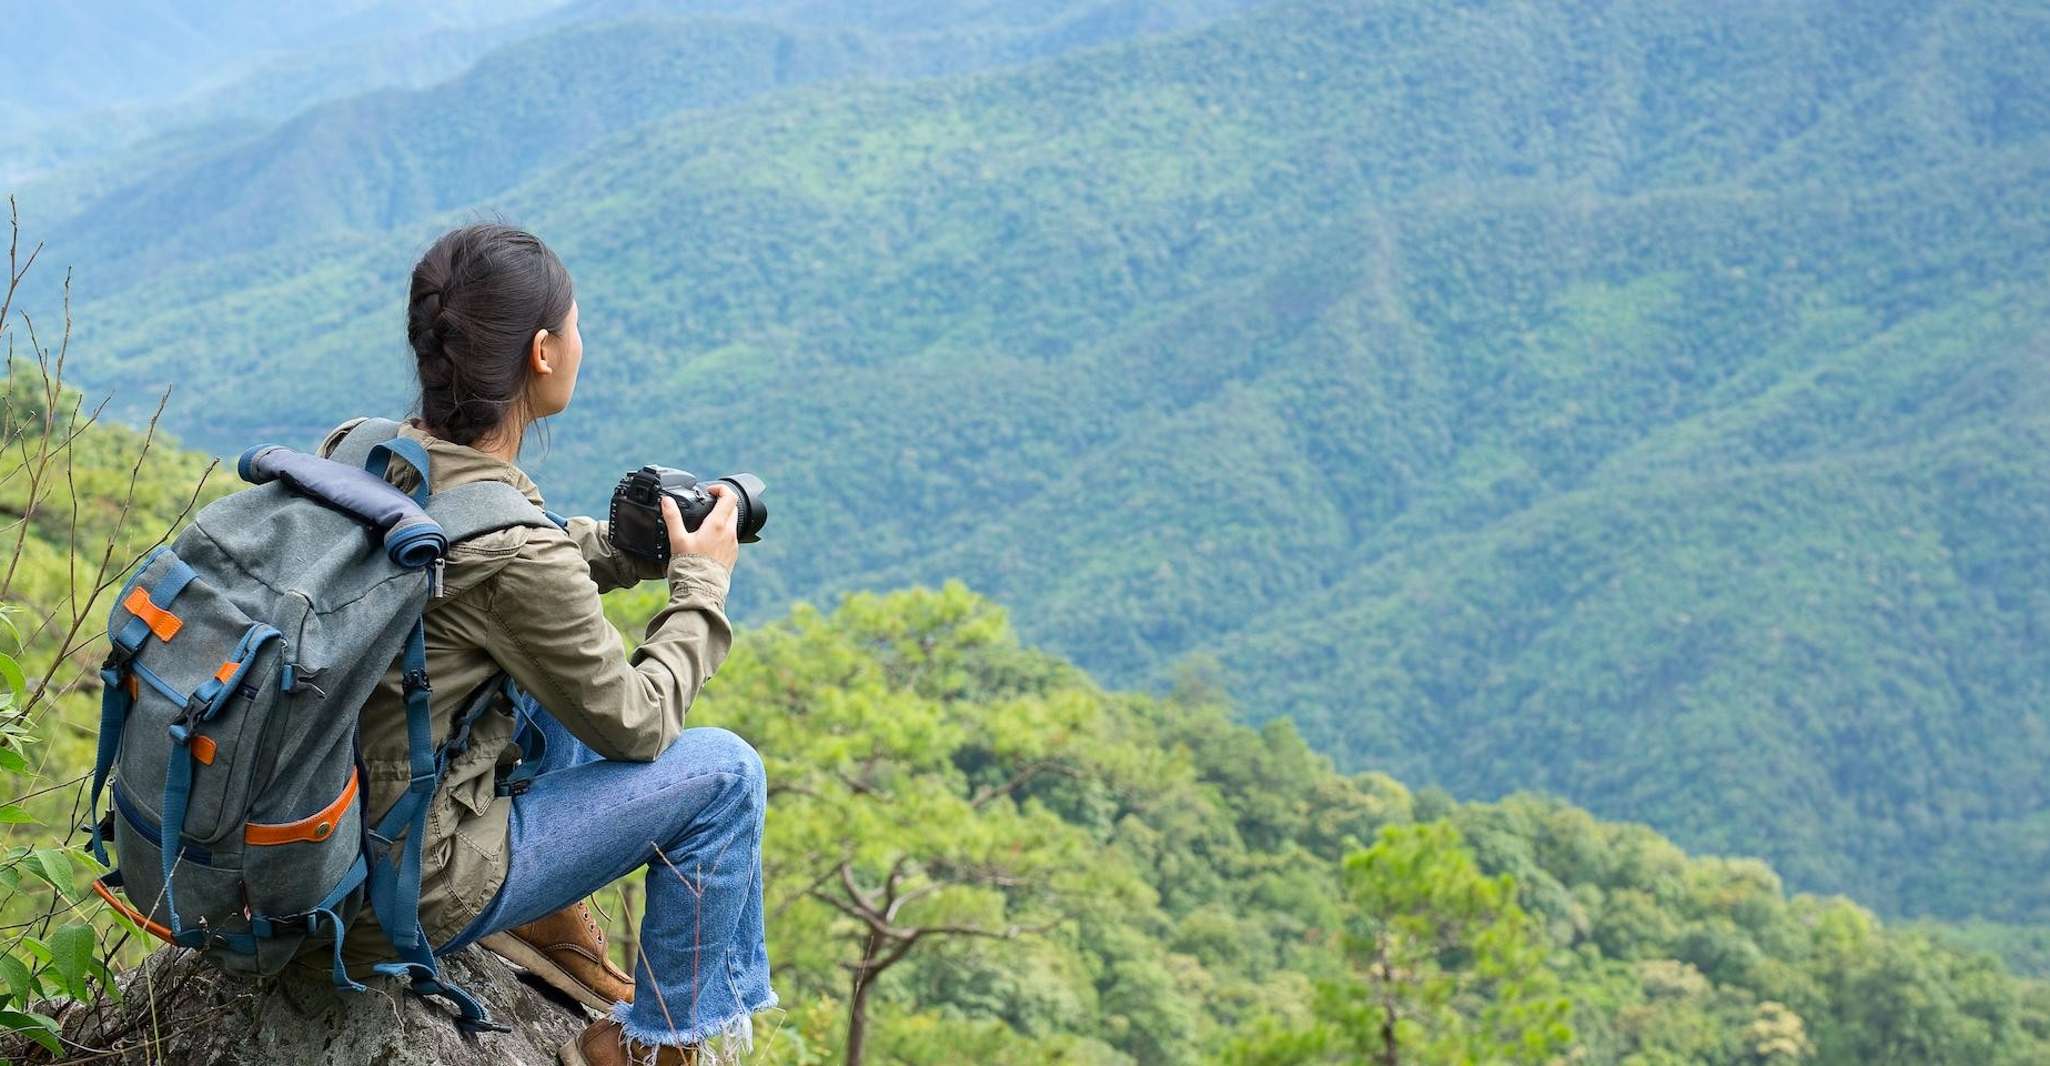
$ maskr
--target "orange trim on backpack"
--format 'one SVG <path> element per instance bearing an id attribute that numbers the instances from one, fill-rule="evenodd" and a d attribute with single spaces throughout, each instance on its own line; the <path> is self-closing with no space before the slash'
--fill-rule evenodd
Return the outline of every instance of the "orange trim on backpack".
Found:
<path id="1" fill-rule="evenodd" d="M 214 761 L 217 750 L 216 742 L 211 738 L 202 735 L 193 737 L 189 745 L 192 755 L 199 762 L 206 765 L 211 765 Z"/>
<path id="2" fill-rule="evenodd" d="M 172 942 L 172 933 L 168 928 L 154 921 L 114 895 L 101 880 L 95 879 L 90 887 L 109 905 L 148 932 L 168 942 Z"/>
<path id="3" fill-rule="evenodd" d="M 223 663 L 213 676 L 215 680 L 225 685 L 234 675 L 239 667 L 238 662 L 230 660 Z"/>
<path id="4" fill-rule="evenodd" d="M 123 606 L 130 612 L 143 620 L 160 641 L 170 642 L 182 627 L 182 620 L 167 610 L 157 607 L 150 599 L 146 591 L 139 586 L 134 588 L 123 602 Z"/>
<path id="5" fill-rule="evenodd" d="M 139 699 L 139 677 L 135 674 L 131 672 L 125 678 L 123 683 L 131 700 L 135 699 Z"/>
<path id="6" fill-rule="evenodd" d="M 350 804 L 354 801 L 358 793 L 359 777 L 353 770 L 349 782 L 339 797 L 325 809 L 300 820 L 286 823 L 246 823 L 244 841 L 252 845 L 273 845 L 298 842 L 320 842 L 330 837 L 339 825 Z"/>

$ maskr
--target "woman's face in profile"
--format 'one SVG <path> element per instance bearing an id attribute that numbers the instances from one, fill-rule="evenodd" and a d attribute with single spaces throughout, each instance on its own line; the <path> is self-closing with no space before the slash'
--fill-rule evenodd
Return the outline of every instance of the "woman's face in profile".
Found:
<path id="1" fill-rule="evenodd" d="M 574 300 L 563 320 L 560 330 L 550 332 L 542 341 L 542 354 L 546 367 L 536 367 L 537 372 L 532 380 L 530 401 L 536 418 L 557 414 L 566 409 L 572 398 L 582 358 L 582 346 L 578 323 L 579 309 Z"/>

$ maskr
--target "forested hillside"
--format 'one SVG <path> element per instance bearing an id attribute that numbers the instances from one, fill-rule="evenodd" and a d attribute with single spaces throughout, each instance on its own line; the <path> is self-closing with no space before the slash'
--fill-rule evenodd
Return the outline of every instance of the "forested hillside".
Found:
<path id="1" fill-rule="evenodd" d="M 1906 1 L 1775 4 L 1461 4 L 1284 2 L 1200 30 L 960 77 L 722 89 L 654 118 L 595 81 L 560 98 L 485 92 L 489 58 L 420 110 L 368 97 L 274 133 L 279 160 L 342 159 L 335 183 L 283 181 L 232 154 L 148 176 L 59 222 L 51 254 L 107 261 L 78 288 L 98 381 L 193 383 L 173 421 L 196 443 L 229 452 L 265 436 L 303 441 L 362 407 L 402 408 L 409 383 L 400 322 L 405 270 L 439 227 L 491 211 L 532 226 L 576 273 L 589 361 L 575 407 L 532 458 L 557 504 L 593 509 L 620 471 L 647 460 L 764 474 L 777 515 L 735 593 L 744 618 L 775 617 L 790 600 L 958 577 L 1013 609 L 1022 632 L 1117 685 L 1164 685 L 1191 655 L 1215 662 L 1245 716 L 1288 715 L 1338 763 L 1479 799 L 1539 787 L 1610 817 L 1647 820 L 1688 847 L 1768 856 L 1798 888 L 1849 892 L 1885 912 L 2034 922 L 2050 914 L 2050 679 L 2040 535 L 2050 512 L 2044 372 L 2050 289 L 2050 19 L 2035 7 Z M 560 41 L 632 57 L 642 38 L 583 28 Z M 509 146 L 528 126 L 581 135 L 538 157 Z M 724 50 L 744 83 L 763 71 L 745 48 Z M 804 51 L 840 30 L 814 21 L 791 39 Z M 301 154 L 329 135 L 363 150 Z M 746 7 L 770 22 L 809 9 Z M 306 203 L 265 190 L 325 189 Z"/>
<path id="2" fill-rule="evenodd" d="M 1725 1066 L 2026 1065 L 2050 1056 L 2050 987 L 1920 933 L 1891 929 L 1849 900 L 1787 895 L 1770 867 L 1756 860 L 1692 858 L 1647 827 L 1603 822 L 1561 801 L 1529 795 L 1471 804 L 1373 772 L 1339 774 L 1282 719 L 1250 728 L 1202 670 L 1188 670 L 1165 696 L 1109 691 L 1060 657 L 1022 645 L 997 604 L 956 584 L 848 597 L 827 613 L 805 604 L 743 635 L 692 711 L 692 723 L 733 728 L 761 750 L 772 782 L 763 862 L 770 945 L 783 1010 L 759 1018 L 756 1063 L 835 1063 L 858 1026 L 874 1063 L 1296 1066 L 1381 1059 L 1387 1017 L 1397 1061 Z M 231 490 L 195 455 L 123 426 L 92 421 L 92 405 L 17 368 L 0 397 L 0 510 L 15 518 L 4 545 L 5 652 L 27 675 L 0 670 L 0 922 L 17 931 L 0 956 L 0 1055 L 23 1054 L 5 1041 L 106 980 L 98 958 L 133 959 L 139 937 L 83 890 L 94 867 L 75 833 L 98 715 L 94 594 L 200 500 Z M 600 896 L 619 951 L 632 944 L 632 878 Z M 631 633 L 664 599 L 656 585 L 613 596 L 609 611 Z M 865 961 L 871 976 L 857 1010 L 848 972 Z"/>
<path id="3" fill-rule="evenodd" d="M 812 1050 L 836 1048 L 847 1023 L 848 965 L 876 955 L 859 913 L 903 899 L 889 926 L 926 933 L 878 977 L 868 1008 L 873 1053 L 886 1062 L 1287 1063 L 1381 1061 L 1378 1026 L 1389 1001 L 1401 1016 L 1398 1062 L 1747 1064 L 2030 1063 L 2050 1055 L 2050 987 L 2005 976 L 1996 964 L 1881 925 L 1845 899 L 1787 898 L 1773 870 L 1756 860 L 1691 858 L 1646 827 L 1603 822 L 1558 801 L 1523 794 L 1490 804 L 1457 804 L 1438 791 L 1413 792 L 1382 773 L 1338 774 L 1283 720 L 1252 730 L 1195 674 L 1164 698 L 1107 692 L 1065 662 L 1019 645 L 997 605 L 955 586 L 854 597 L 829 614 L 807 607 L 745 636 L 692 715 L 754 739 L 772 780 L 765 863 L 771 947 L 790 1027 Z M 649 590 L 616 605 L 629 624 L 659 603 Z M 1542 1009 L 1563 1000 L 1563 1042 Z M 1402 967 L 1377 971 L 1378 951 L 1394 951 Z"/>

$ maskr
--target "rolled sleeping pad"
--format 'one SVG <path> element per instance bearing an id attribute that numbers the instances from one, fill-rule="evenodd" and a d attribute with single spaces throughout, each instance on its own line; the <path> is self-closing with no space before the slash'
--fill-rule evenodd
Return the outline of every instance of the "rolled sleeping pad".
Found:
<path id="1" fill-rule="evenodd" d="M 256 486 L 278 480 L 298 494 L 346 514 L 380 532 L 386 552 L 392 563 L 408 569 L 422 569 L 444 556 L 448 544 L 442 529 L 409 495 L 362 469 L 279 445 L 263 445 L 247 450 L 237 461 L 237 472 L 247 482 Z"/>

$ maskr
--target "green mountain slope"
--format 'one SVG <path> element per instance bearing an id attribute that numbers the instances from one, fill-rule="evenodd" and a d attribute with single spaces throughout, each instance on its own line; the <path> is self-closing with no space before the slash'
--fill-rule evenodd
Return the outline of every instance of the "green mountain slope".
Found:
<path id="1" fill-rule="evenodd" d="M 772 793 L 764 850 L 772 959 L 791 1024 L 809 1048 L 837 1048 L 845 1022 L 846 969 L 868 930 L 830 904 L 852 899 L 818 885 L 845 859 L 850 883 L 868 893 L 903 892 L 896 925 L 1053 926 L 1045 935 L 1003 938 L 929 936 L 876 981 L 871 1052 L 887 1062 L 1354 1063 L 1362 1056 L 1273 1053 L 1327 1014 L 1319 987 L 1378 1026 L 1385 987 L 1343 949 L 1345 934 L 1391 914 L 1356 912 L 1340 887 L 1338 859 L 1419 822 L 1454 826 L 1481 872 L 1509 878 L 1541 960 L 1526 981 L 1566 997 L 1575 1044 L 1565 1061 L 1646 1064 L 2029 1063 L 2050 1052 L 2050 989 L 1914 933 L 1886 929 L 1850 902 L 1784 894 L 1777 875 L 1758 861 L 1689 857 L 1645 827 L 1599 822 L 1575 807 L 1527 795 L 1463 806 L 1373 773 L 1339 776 L 1283 721 L 1252 731 L 1194 682 L 1165 699 L 1106 693 L 1062 662 L 1018 646 L 994 607 L 956 586 L 852 598 L 829 616 L 807 608 L 746 635 L 693 714 L 753 738 L 765 755 Z M 1482 970 L 1487 944 L 1454 939 L 1438 946 L 1447 972 Z M 1438 862 L 1417 862 L 1394 874 L 1412 892 L 1445 891 Z M 1455 1000 L 1447 1028 L 1481 1032 L 1489 995 Z M 1400 1061 L 1441 1061 L 1418 1051 L 1433 1027 L 1404 1025 Z M 1560 1061 L 1531 1053 L 1484 1062 Z"/>
<path id="2" fill-rule="evenodd" d="M 1185 671 L 1166 696 L 1108 690 L 1062 657 L 1023 644 L 998 605 L 955 584 L 847 597 L 829 614 L 803 604 L 746 631 L 692 707 L 692 725 L 735 729 L 762 752 L 770 789 L 761 874 L 780 1011 L 759 1016 L 757 1061 L 838 1062 L 849 1027 L 850 965 L 892 946 L 848 911 L 888 906 L 883 928 L 906 948 L 877 970 L 864 1010 L 871 1062 L 944 1066 L 964 1061 L 1142 1066 L 1355 1063 L 1373 1042 L 1388 997 L 1407 1006 L 1398 1059 L 1426 1062 L 1422 1047 L 1494 1041 L 1502 992 L 1555 1002 L 1572 1041 L 1558 1055 L 1589 1065 L 2026 1066 L 2050 1056 L 2050 985 L 2008 973 L 1991 956 L 1914 928 L 1889 927 L 1850 900 L 1787 893 L 1772 868 L 1755 860 L 1690 856 L 1646 826 L 1602 821 L 1565 802 L 1529 794 L 1466 804 L 1375 772 L 1340 773 L 1283 719 L 1251 728 L 1200 671 Z M 32 992 L 83 983 L 101 949 L 133 962 L 141 949 L 68 873 L 98 722 L 98 641 L 73 636 L 72 617 L 100 618 L 124 560 L 134 560 L 200 501 L 233 489 L 197 454 L 123 425 L 90 421 L 92 405 L 18 367 L 0 392 L 0 514 L 15 518 L 0 599 L 28 678 L 50 680 L 0 758 L 7 840 L 0 919 L 25 931 L 9 954 L 0 1052 L 15 1061 L 50 1061 L 16 1036 L 28 1009 L 59 1013 Z M 1441 920 L 1442 937 L 1404 948 L 1413 972 L 1375 965 L 1358 945 L 1390 920 L 1435 921 L 1434 909 L 1490 892 L 1508 917 L 1487 926 Z M 608 613 L 632 635 L 666 599 L 655 581 L 608 597 Z M 635 942 L 633 876 L 598 894 L 618 951 Z M 98 927 L 60 957 L 31 936 L 44 913 Z M 1380 898 L 1410 905 L 1366 907 L 1355 887 L 1362 854 L 1408 857 L 1379 872 Z M 1421 971 L 1460 987 L 1465 993 L 1431 1001 Z M 112 1055 L 150 1045 L 146 1029 L 102 1050 Z M 1489 1061 L 1555 1062 L 1542 1048 Z M 128 997 L 160 993 L 135 979 Z"/>
<path id="3" fill-rule="evenodd" d="M 1016 608 L 1023 631 L 1117 683 L 1160 682 L 1187 656 L 1216 657 L 1249 715 L 1291 714 L 1347 767 L 1381 767 L 1481 798 L 1540 784 L 1610 817 L 1645 818 L 1686 845 L 1766 854 L 1804 888 L 1853 891 L 1886 911 L 2033 920 L 2050 913 L 2040 862 L 2049 738 L 2041 615 L 2045 284 L 2050 269 L 2050 97 L 2033 73 L 2050 54 L 2050 22 L 2029 9 L 1915 2 L 1710 6 L 1644 1 L 1595 9 L 1413 3 L 1284 4 L 1211 29 L 969 78 L 777 92 L 734 107 L 671 114 L 612 134 L 489 201 L 550 239 L 577 274 L 589 360 L 575 409 L 534 460 L 557 503 L 594 509 L 619 471 L 653 459 L 767 475 L 777 519 L 735 594 L 755 618 L 791 599 L 959 575 Z M 409 384 L 397 319 L 411 255 L 464 209 L 397 226 L 268 243 L 88 283 L 86 322 L 106 380 L 200 382 L 181 429 L 223 450 L 262 436 L 304 440 L 360 407 L 401 407 Z"/>

